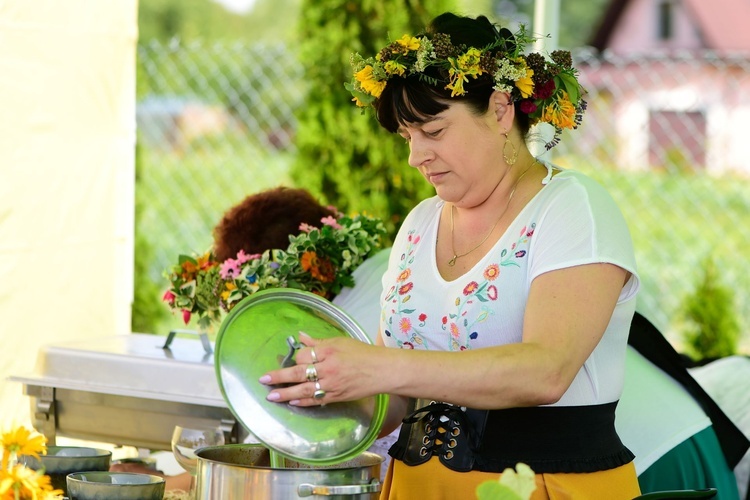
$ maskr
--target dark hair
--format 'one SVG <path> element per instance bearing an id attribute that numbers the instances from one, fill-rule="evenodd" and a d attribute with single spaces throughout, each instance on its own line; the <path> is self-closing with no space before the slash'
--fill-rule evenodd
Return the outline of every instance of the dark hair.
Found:
<path id="1" fill-rule="evenodd" d="M 227 211 L 214 230 L 214 254 L 217 261 L 222 262 L 229 258 L 235 258 L 239 251 L 243 250 L 248 254 L 257 254 L 269 249 L 286 249 L 290 243 L 289 236 L 300 233 L 299 227 L 302 222 L 319 227 L 322 218 L 335 215 L 334 211 L 321 205 L 307 190 L 294 188 L 279 187 L 248 196 L 241 202 Z"/>
<path id="2" fill-rule="evenodd" d="M 477 116 L 485 113 L 488 109 L 490 96 L 494 90 L 494 82 L 491 75 L 483 75 L 464 83 L 465 94 L 461 96 L 451 97 L 451 90 L 440 84 L 436 86 L 428 83 L 418 75 L 390 78 L 380 97 L 373 102 L 378 122 L 384 128 L 390 132 L 396 132 L 402 123 L 423 123 L 430 117 L 446 110 L 454 102 L 464 102 Z M 428 35 L 440 33 L 449 35 L 451 43 L 455 46 L 464 45 L 468 47 L 482 48 L 493 43 L 501 36 L 513 38 L 507 29 L 499 31 L 484 15 L 476 18 L 458 16 L 449 12 L 435 17 L 424 32 Z M 424 74 L 441 82 L 449 82 L 447 71 L 433 66 L 425 69 Z M 521 129 L 522 135 L 526 135 L 529 129 L 528 115 L 516 109 L 516 119 Z"/>

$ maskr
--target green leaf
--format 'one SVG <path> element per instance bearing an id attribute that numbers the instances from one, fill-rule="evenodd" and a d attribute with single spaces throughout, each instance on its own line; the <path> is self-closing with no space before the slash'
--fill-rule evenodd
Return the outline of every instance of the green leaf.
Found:
<path id="1" fill-rule="evenodd" d="M 558 82 L 561 81 L 564 86 L 567 93 L 571 101 L 574 105 L 578 103 L 580 99 L 580 88 L 578 82 L 575 77 L 571 74 L 565 72 L 561 72 L 558 76 Z M 559 88 L 559 83 L 556 82 L 556 83 Z"/>
<path id="2" fill-rule="evenodd" d="M 506 486 L 501 484 L 497 481 L 490 480 L 482 483 L 476 488 L 477 500 L 523 500 L 522 497 Z"/>
<path id="3" fill-rule="evenodd" d="M 194 258 L 188 255 L 179 255 L 178 258 L 178 262 L 181 266 L 184 262 L 190 262 L 197 265 L 197 260 Z"/>

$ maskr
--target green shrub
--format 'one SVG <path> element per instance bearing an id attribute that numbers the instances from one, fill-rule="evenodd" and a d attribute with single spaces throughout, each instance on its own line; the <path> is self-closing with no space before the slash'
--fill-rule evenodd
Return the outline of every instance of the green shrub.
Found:
<path id="1" fill-rule="evenodd" d="M 722 283 L 718 267 L 711 257 L 704 260 L 701 266 L 702 272 L 693 292 L 686 297 L 682 305 L 682 314 L 686 324 L 684 335 L 691 355 L 699 359 L 713 359 L 736 354 L 740 330 L 735 310 L 734 299 L 734 291 Z"/>

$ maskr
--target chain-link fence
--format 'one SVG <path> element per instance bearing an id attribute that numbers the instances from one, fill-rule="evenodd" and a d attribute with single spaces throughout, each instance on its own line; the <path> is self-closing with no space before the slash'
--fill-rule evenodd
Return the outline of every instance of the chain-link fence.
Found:
<path id="1" fill-rule="evenodd" d="M 744 251 L 750 239 L 750 166 L 745 161 L 750 152 L 750 143 L 742 134 L 750 118 L 750 56 L 726 58 L 714 54 L 657 56 L 638 58 L 597 57 L 581 52 L 576 58 L 589 105 L 582 128 L 565 136 L 549 157 L 562 166 L 583 170 L 604 184 L 620 204 L 633 233 L 643 286 L 638 307 L 679 344 L 681 303 L 695 288 L 708 258 L 718 266 L 722 283 L 734 292 L 735 309 L 743 334 L 743 349 L 750 352 L 750 275 L 745 269 Z M 140 156 L 138 193 L 143 209 L 139 227 L 156 251 L 151 273 L 156 280 L 179 253 L 205 250 L 211 242 L 211 231 L 223 212 L 247 194 L 289 182 L 287 170 L 294 156 L 295 111 L 302 103 L 304 81 L 300 66 L 284 47 L 234 44 L 192 45 L 151 43 L 139 45 L 139 92 L 138 117 Z"/>

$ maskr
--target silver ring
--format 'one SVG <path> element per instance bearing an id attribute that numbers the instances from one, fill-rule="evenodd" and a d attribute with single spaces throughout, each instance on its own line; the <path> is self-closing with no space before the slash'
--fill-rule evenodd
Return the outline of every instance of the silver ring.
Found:
<path id="1" fill-rule="evenodd" d="M 311 348 L 311 351 L 310 351 L 313 364 L 318 362 L 317 356 L 315 352 L 314 348 Z"/>
<path id="2" fill-rule="evenodd" d="M 316 389 L 313 395 L 313 399 L 320 400 L 324 398 L 326 394 L 325 390 L 321 389 L 320 383 L 317 381 L 315 381 L 315 387 Z"/>
<path id="3" fill-rule="evenodd" d="M 306 373 L 306 380 L 310 382 L 317 382 L 318 380 L 318 376 L 316 368 L 314 365 L 315 364 L 311 364 L 306 367 L 305 375 Z"/>

